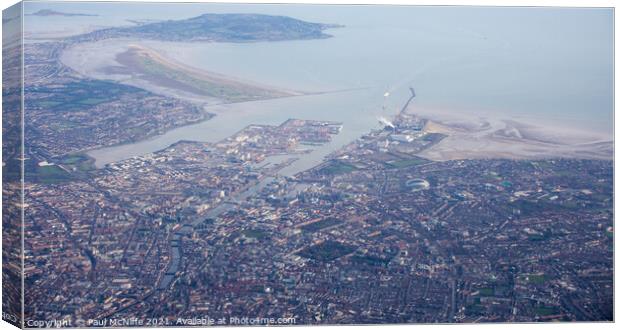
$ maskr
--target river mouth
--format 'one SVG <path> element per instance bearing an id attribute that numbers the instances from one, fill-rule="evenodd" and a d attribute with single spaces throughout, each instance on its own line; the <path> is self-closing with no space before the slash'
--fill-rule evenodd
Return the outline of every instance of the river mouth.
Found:
<path id="1" fill-rule="evenodd" d="M 195 124 L 177 128 L 155 137 L 135 143 L 115 146 L 88 151 L 88 155 L 95 158 L 97 167 L 102 167 L 108 164 L 135 156 L 158 151 L 164 149 L 180 140 L 187 140 L 216 143 L 232 135 L 247 126 L 255 124 L 268 125 L 278 125 L 291 118 L 302 119 L 338 121 L 343 123 L 343 127 L 340 133 L 334 136 L 331 141 L 323 145 L 311 146 L 312 152 L 296 156 L 298 160 L 281 172 L 292 175 L 297 172 L 314 166 L 321 162 L 324 156 L 354 140 L 366 133 L 371 129 L 381 127 L 375 116 L 370 112 L 373 108 L 366 106 L 368 113 L 362 116 L 351 116 L 346 112 L 337 110 L 345 108 L 359 108 L 361 103 L 367 104 L 372 102 L 376 95 L 380 95 L 381 91 L 377 89 L 373 90 L 363 89 L 321 94 L 230 104 L 218 104 L 205 107 L 205 111 L 215 114 L 211 119 Z M 375 104 L 375 109 L 380 109 L 380 104 Z M 397 113 L 393 110 L 391 116 Z M 375 114 L 380 116 L 380 111 Z"/>
<path id="2" fill-rule="evenodd" d="M 182 99 L 203 105 L 205 111 L 216 115 L 203 122 L 174 129 L 143 141 L 88 151 L 88 155 L 96 159 L 96 167 L 163 149 L 180 140 L 217 142 L 252 124 L 278 125 L 290 118 L 343 122 L 343 129 L 331 142 L 318 147 L 283 171 L 289 174 L 311 167 L 332 151 L 353 141 L 371 130 L 383 127 L 377 119 L 395 116 L 409 96 L 409 87 L 414 87 L 418 94 L 409 111 L 447 126 L 459 137 L 449 138 L 435 146 L 440 152 L 427 152 L 434 160 L 482 157 L 492 155 L 515 158 L 571 156 L 578 154 L 575 148 L 533 141 L 516 141 L 525 145 L 510 153 L 492 153 L 519 136 L 505 121 L 510 120 L 537 127 L 528 131 L 533 140 L 568 141 L 573 145 L 605 144 L 592 158 L 608 157 L 608 145 L 613 141 L 611 112 L 607 112 L 606 98 L 599 98 L 587 105 L 593 112 L 589 113 L 569 102 L 575 77 L 533 78 L 557 71 L 553 67 L 541 69 L 538 62 L 545 60 L 526 56 L 529 48 L 514 49 L 511 42 L 523 41 L 504 31 L 479 31 L 475 34 L 465 28 L 448 26 L 438 28 L 430 24 L 399 22 L 376 22 L 368 24 L 343 15 L 344 28 L 335 29 L 330 39 L 236 44 L 232 43 L 186 43 L 122 39 L 113 39 L 77 45 L 66 50 L 61 59 L 67 65 L 85 76 L 97 79 L 109 79 L 139 87 L 155 93 Z M 130 44 L 142 45 L 188 66 L 286 90 L 303 91 L 312 94 L 226 104 L 217 98 L 169 86 L 159 86 L 123 73 L 104 69 L 119 66 L 116 57 L 127 50 Z M 493 129 L 482 133 L 477 131 L 463 133 L 458 127 L 479 125 L 486 122 L 494 123 Z M 529 35 L 535 32 L 526 30 L 524 34 Z"/>
<path id="3" fill-rule="evenodd" d="M 133 39 L 115 39 L 75 45 L 62 53 L 61 62 L 86 76 L 97 79 L 109 79 L 142 88 L 155 93 L 178 98 L 202 105 L 205 112 L 216 115 L 205 121 L 173 129 L 161 135 L 137 142 L 90 150 L 86 153 L 95 160 L 95 166 L 101 168 L 108 164 L 137 156 L 162 150 L 181 140 L 216 143 L 252 124 L 277 125 L 291 118 L 343 122 L 343 129 L 329 143 L 311 147 L 312 151 L 305 154 L 296 156 L 297 160 L 282 170 L 282 174 L 291 175 L 319 164 L 329 153 L 353 141 L 372 129 L 382 127 L 376 118 L 396 115 L 401 102 L 406 101 L 408 89 L 402 88 L 401 93 L 394 89 L 392 99 L 386 100 L 383 96 L 385 87 L 349 85 L 334 85 L 324 86 L 332 90 L 320 89 L 302 84 L 286 89 L 269 84 L 263 85 L 274 90 L 283 90 L 282 95 L 268 95 L 262 100 L 252 100 L 241 102 L 231 102 L 176 86 L 154 83 L 147 78 L 128 71 L 125 63 L 119 59 L 142 41 Z M 147 47 L 160 46 L 166 43 L 154 42 L 146 42 Z M 87 62 L 83 60 L 86 54 L 97 54 Z M 311 91 L 307 93 L 291 92 L 291 88 L 297 91 L 302 89 Z"/>

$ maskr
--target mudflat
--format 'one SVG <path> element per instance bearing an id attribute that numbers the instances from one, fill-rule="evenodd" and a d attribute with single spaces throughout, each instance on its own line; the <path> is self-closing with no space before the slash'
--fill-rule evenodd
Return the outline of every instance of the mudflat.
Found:
<path id="1" fill-rule="evenodd" d="M 430 133 L 441 133 L 447 135 L 442 141 L 428 149 L 424 150 L 417 155 L 433 160 L 440 161 L 464 159 L 489 159 L 496 158 L 519 159 L 564 158 L 593 159 L 602 159 L 607 160 L 613 158 L 613 142 L 602 135 L 597 135 L 591 132 L 564 129 L 538 125 L 523 121 L 512 120 L 455 116 L 422 114 L 422 116 L 429 119 L 424 130 Z"/>

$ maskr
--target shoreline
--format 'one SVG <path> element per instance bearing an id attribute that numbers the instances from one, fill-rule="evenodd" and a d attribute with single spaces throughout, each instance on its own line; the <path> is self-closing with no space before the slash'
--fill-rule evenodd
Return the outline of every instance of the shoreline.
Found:
<path id="1" fill-rule="evenodd" d="M 437 116 L 430 116 L 423 114 L 416 115 L 428 121 L 425 131 L 446 134 L 447 137 L 434 146 L 419 153 L 417 155 L 431 160 L 439 161 L 475 159 L 492 159 L 497 158 L 517 160 L 522 159 L 552 159 L 559 158 L 613 160 L 613 154 L 614 140 L 591 134 L 584 133 L 580 135 L 572 134 L 565 128 L 547 128 L 511 119 L 484 119 L 478 118 L 478 122 L 470 120 L 454 124 L 454 119 L 448 120 L 437 119 Z"/>
<path id="2" fill-rule="evenodd" d="M 609 160 L 613 158 L 613 139 L 580 139 L 571 143 L 560 143 L 538 138 L 532 133 L 513 136 L 506 134 L 502 135 L 497 133 L 517 125 L 517 130 L 526 127 L 533 130 L 546 130 L 521 121 L 509 119 L 479 119 L 478 125 L 472 120 L 455 122 L 455 117 L 447 120 L 437 119 L 437 116 L 417 112 L 414 104 L 408 108 L 404 109 L 405 113 L 415 115 L 428 121 L 424 129 L 428 132 L 441 133 L 448 135 L 444 140 L 415 155 L 435 161 L 442 161 L 476 159 L 542 159 L 572 158 L 579 159 Z M 205 111 L 209 116 L 202 120 L 173 128 L 161 134 L 152 135 L 142 140 L 84 150 L 79 152 L 97 161 L 96 157 L 92 156 L 90 152 L 129 145 L 156 139 L 173 130 L 178 130 L 209 121 L 216 117 L 220 111 L 235 111 L 228 109 L 210 112 Z M 157 150 L 133 155 L 135 156 L 162 151 L 181 141 L 190 141 L 200 143 L 215 143 L 211 141 L 181 139 Z M 251 104 L 272 99 L 254 101 L 238 102 L 232 104 L 246 103 Z M 108 164 L 116 162 L 112 161 L 104 164 L 94 165 L 99 169 L 103 168 Z M 554 132 L 567 134 L 565 130 L 556 128 Z M 456 117 L 464 116 L 451 113 L 450 116 Z M 225 105 L 227 104 L 211 104 L 211 106 Z M 593 152 L 592 147 L 599 148 Z M 325 93 L 339 93 L 339 91 Z M 326 155 L 334 151 L 330 150 Z M 123 158 L 128 159 L 134 156 Z M 291 118 L 295 117 L 292 113 Z"/>
<path id="3" fill-rule="evenodd" d="M 202 106 L 203 110 L 207 117 L 198 121 L 179 126 L 170 128 L 161 134 L 153 134 L 148 136 L 143 139 L 136 141 L 132 141 L 106 146 L 100 146 L 76 151 L 70 153 L 79 153 L 95 160 L 95 167 L 99 169 L 103 168 L 108 164 L 122 160 L 112 161 L 97 165 L 98 159 L 90 153 L 99 151 L 103 151 L 115 148 L 123 147 L 155 140 L 173 131 L 180 130 L 194 126 L 204 124 L 230 111 L 236 111 L 227 107 L 230 106 L 243 106 L 255 104 L 259 105 L 265 102 L 275 101 L 285 99 L 293 99 L 301 97 L 308 97 L 335 94 L 353 92 L 366 89 L 370 87 L 362 87 L 358 88 L 352 88 L 332 91 L 316 92 L 306 94 L 278 97 L 266 99 L 227 103 L 225 102 L 205 104 L 204 102 L 198 102 L 183 98 L 180 99 Z M 137 154 L 133 156 L 126 157 L 122 159 L 127 159 L 133 157 L 163 150 L 180 141 L 191 141 L 203 143 L 215 143 L 232 135 L 245 127 L 252 125 L 261 125 L 263 124 L 249 123 L 230 135 L 222 137 L 220 140 L 212 141 L 205 141 L 198 139 L 191 139 L 183 138 L 155 150 Z M 284 121 L 272 124 L 264 124 L 267 125 L 281 125 Z M 296 118 L 292 114 L 289 118 Z"/>
<path id="4" fill-rule="evenodd" d="M 548 125 L 539 125 L 551 119 L 543 120 L 528 116 L 508 116 L 504 118 L 499 114 L 481 110 L 474 113 L 470 110 L 429 108 L 414 101 L 403 109 L 406 113 L 414 114 L 440 125 L 448 134 L 448 138 L 418 155 L 432 160 L 473 159 L 500 157 L 513 159 L 550 158 L 563 157 L 597 159 L 607 159 L 613 157 L 613 138 L 601 133 L 596 134 L 585 129 L 576 129 L 567 124 L 565 120 Z M 261 102 L 277 99 L 329 94 L 372 87 L 343 88 L 335 91 L 319 91 L 255 100 L 249 100 L 238 102 L 227 102 L 189 93 L 179 93 L 178 89 L 169 89 L 146 82 L 142 79 L 134 79 L 125 75 L 125 79 L 114 79 L 114 75 L 106 74 L 101 78 L 102 71 L 97 72 L 96 66 L 104 67 L 116 64 L 115 56 L 127 50 L 131 43 L 132 39 L 113 39 L 100 42 L 108 43 L 105 47 L 109 56 L 100 52 L 95 64 L 91 63 L 89 68 L 79 70 L 82 75 L 99 79 L 105 78 L 142 88 L 154 93 L 182 99 L 197 104 L 224 108 L 209 113 L 218 116 L 224 111 L 237 111 L 226 105 L 244 104 L 261 106 Z M 90 152 L 153 140 L 172 131 L 189 127 L 213 119 L 212 116 L 202 121 L 172 128 L 162 134 L 156 134 L 142 140 L 111 146 L 107 146 L 89 149 L 85 153 L 92 157 Z M 63 64 L 67 65 L 63 51 L 62 60 Z M 297 117 L 292 112 L 288 117 Z M 127 42 L 124 46 L 118 42 Z M 101 163 L 98 169 L 106 165 Z"/>
<path id="5" fill-rule="evenodd" d="M 194 67 L 177 61 L 168 57 L 154 49 L 140 44 L 133 43 L 126 46 L 126 50 L 116 54 L 114 60 L 122 67 L 106 67 L 99 69 L 106 74 L 114 74 L 114 69 L 125 72 L 120 74 L 127 74 L 133 77 L 138 76 L 140 80 L 146 80 L 155 85 L 184 91 L 201 96 L 219 97 L 205 94 L 206 89 L 201 88 L 201 84 L 213 84 L 214 89 L 237 91 L 251 100 L 303 95 L 303 92 L 295 91 L 246 80 Z M 156 65 L 155 72 L 152 69 L 152 64 Z M 218 98 L 226 98 L 225 95 Z"/>

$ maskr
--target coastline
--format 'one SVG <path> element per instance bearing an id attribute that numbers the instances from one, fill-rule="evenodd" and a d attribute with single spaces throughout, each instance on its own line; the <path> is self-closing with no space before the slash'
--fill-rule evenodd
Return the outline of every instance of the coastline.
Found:
<path id="1" fill-rule="evenodd" d="M 233 77 L 193 67 L 170 58 L 151 48 L 138 44 L 127 44 L 127 50 L 116 55 L 115 60 L 122 67 L 113 67 L 103 68 L 104 73 L 119 71 L 158 86 L 171 88 L 202 96 L 211 96 L 229 103 L 240 102 L 259 99 L 293 96 L 303 94 L 297 91 L 287 90 L 259 83 L 247 81 Z M 213 95 L 213 90 L 226 91 L 231 93 Z M 234 98 L 227 94 L 235 95 Z"/>
<path id="2" fill-rule="evenodd" d="M 598 159 L 609 160 L 613 159 L 613 138 L 606 138 L 604 134 L 598 134 L 586 131 L 576 131 L 566 127 L 548 126 L 538 125 L 522 119 L 508 119 L 483 117 L 473 118 L 465 115 L 420 113 L 409 108 L 407 113 L 414 113 L 429 121 L 425 130 L 434 133 L 442 133 L 448 136 L 432 148 L 419 152 L 418 156 L 438 161 L 465 159 L 488 159 L 495 158 L 518 159 L 546 159 L 559 158 Z"/>
<path id="3" fill-rule="evenodd" d="M 537 118 L 527 118 L 504 116 L 486 111 L 463 111 L 451 108 L 441 109 L 427 107 L 416 99 L 404 110 L 429 120 L 433 129 L 439 132 L 447 133 L 448 137 L 433 147 L 420 153 L 419 156 L 433 160 L 474 159 L 493 158 L 528 159 L 567 157 L 594 159 L 610 159 L 613 154 L 613 137 L 608 138 L 603 134 L 595 134 L 591 131 L 576 129 L 565 124 L 566 120 L 557 121 L 547 125 L 541 125 L 544 121 Z M 222 110 L 208 112 L 219 117 L 223 112 L 233 111 L 255 105 L 259 108 L 264 107 L 264 102 L 282 98 L 306 97 L 337 92 L 311 92 L 263 99 L 238 102 L 228 102 L 195 94 L 172 88 L 165 88 L 141 79 L 102 72 L 96 67 L 112 67 L 117 64 L 116 56 L 126 50 L 136 40 L 128 39 L 112 39 L 96 42 L 105 44 L 106 52 L 97 52 L 97 58 L 81 70 L 80 74 L 99 79 L 114 79 L 121 83 L 137 86 L 155 93 L 178 98 L 198 104 L 218 107 L 223 106 Z M 156 139 L 171 131 L 182 129 L 214 119 L 212 116 L 202 121 L 172 128 L 166 132 L 150 136 L 140 141 L 126 142 L 123 146 Z M 91 157 L 93 151 L 107 151 L 120 145 L 91 148 L 86 152 Z M 66 49 L 61 58 L 64 64 L 75 69 L 77 63 L 66 63 Z M 167 52 L 157 49 L 157 54 L 163 54 L 172 64 L 176 65 Z M 80 47 L 91 53 L 94 42 Z M 215 77 L 229 77 L 224 74 L 214 73 Z M 358 88 L 343 88 L 342 91 L 353 90 Z M 290 113 L 287 118 L 296 117 L 295 113 Z M 154 149 L 159 150 L 166 147 L 162 145 Z M 257 86 L 271 87 L 265 83 Z M 204 137 L 195 140 L 205 140 Z"/>

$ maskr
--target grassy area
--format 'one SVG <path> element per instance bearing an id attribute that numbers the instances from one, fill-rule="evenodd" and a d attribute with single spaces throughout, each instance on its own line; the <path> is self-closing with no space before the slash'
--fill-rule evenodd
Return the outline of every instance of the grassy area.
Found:
<path id="1" fill-rule="evenodd" d="M 332 241 L 326 241 L 326 242 L 308 247 L 297 254 L 303 257 L 312 259 L 318 261 L 327 262 L 332 261 L 353 252 L 357 249 L 355 247 Z"/>
<path id="2" fill-rule="evenodd" d="M 328 165 L 320 169 L 320 173 L 328 175 L 336 175 L 345 174 L 358 169 L 354 166 L 350 164 L 340 161 L 331 161 Z"/>
<path id="3" fill-rule="evenodd" d="M 537 307 L 535 308 L 535 312 L 537 315 L 544 316 L 553 315 L 558 313 L 558 309 L 556 307 L 552 307 L 542 306 L 541 307 Z"/>
<path id="4" fill-rule="evenodd" d="M 494 289 L 490 287 L 480 288 L 479 291 L 481 296 L 493 296 L 494 294 Z"/>
<path id="5" fill-rule="evenodd" d="M 543 284 L 546 280 L 546 278 L 544 274 L 523 274 L 525 275 L 521 275 L 520 277 L 522 280 L 532 284 Z"/>
<path id="6" fill-rule="evenodd" d="M 367 265 L 370 266 L 385 266 L 389 263 L 391 259 L 389 258 L 382 258 L 374 256 L 365 255 L 363 256 L 355 255 L 350 258 L 350 261 L 354 263 Z"/>
<path id="7" fill-rule="evenodd" d="M 268 233 L 262 230 L 256 229 L 246 229 L 241 232 L 244 237 L 249 238 L 260 239 L 266 238 L 270 235 Z"/>
<path id="8" fill-rule="evenodd" d="M 91 158 L 83 154 L 70 154 L 61 159 L 60 159 L 59 163 L 67 166 L 80 172 L 86 172 L 90 171 L 95 170 L 94 159 Z"/>
<path id="9" fill-rule="evenodd" d="M 500 183 L 502 184 L 501 185 L 505 187 L 505 188 L 509 188 L 512 187 L 512 183 L 509 181 L 504 181 Z"/>
<path id="10" fill-rule="evenodd" d="M 101 80 L 82 80 L 78 81 L 73 81 L 59 86 L 55 85 L 53 87 L 43 86 L 38 86 L 30 88 L 26 91 L 34 96 L 42 96 L 38 97 L 29 98 L 27 102 L 27 107 L 38 107 L 49 110 L 60 112 L 82 110 L 86 108 L 106 102 L 117 100 L 125 94 L 142 92 L 147 93 L 142 90 L 134 87 Z M 135 95 L 138 97 L 142 95 Z"/>
<path id="11" fill-rule="evenodd" d="M 134 54 L 135 57 L 134 62 L 138 65 L 139 69 L 148 75 L 150 75 L 152 79 L 168 85 L 175 85 L 180 88 L 199 94 L 218 98 L 230 102 L 238 102 L 267 97 L 269 92 L 258 88 L 243 84 L 216 79 L 211 80 L 193 75 L 180 69 L 176 69 L 142 54 Z"/>
<path id="12" fill-rule="evenodd" d="M 343 223 L 343 222 L 335 218 L 326 218 L 326 219 L 308 224 L 301 227 L 302 230 L 307 232 L 311 232 L 311 233 L 319 231 L 325 228 L 332 227 L 340 224 Z"/>
<path id="13" fill-rule="evenodd" d="M 528 236 L 528 240 L 533 242 L 537 242 L 547 240 L 545 239 L 549 238 L 542 234 L 529 234 Z"/>
<path id="14" fill-rule="evenodd" d="M 520 200 L 522 199 L 512 202 L 510 205 L 520 210 L 522 215 L 528 216 L 544 212 L 558 212 L 579 210 L 581 208 L 578 204 L 572 203 L 562 203 L 547 201 L 540 201 Z"/>
<path id="15" fill-rule="evenodd" d="M 65 156 L 67 157 L 63 158 L 61 162 L 64 164 L 74 165 L 84 160 L 85 158 L 84 156 L 77 154 L 72 154 L 74 155 Z"/>
<path id="16" fill-rule="evenodd" d="M 148 131 L 145 127 L 139 126 L 137 127 L 133 127 L 128 129 L 127 132 L 128 135 L 133 137 L 132 141 L 133 140 L 137 139 L 136 138 L 140 139 L 144 136 L 147 135 Z"/>
<path id="17" fill-rule="evenodd" d="M 402 168 L 414 166 L 428 163 L 429 161 L 425 159 L 416 157 L 414 158 L 406 159 L 391 161 L 386 163 L 389 167 L 396 168 Z"/>
<path id="18" fill-rule="evenodd" d="M 65 182 L 71 180 L 71 175 L 57 165 L 51 165 L 49 166 L 41 166 L 37 167 L 34 176 L 33 180 L 40 183 L 51 184 Z"/>
<path id="19" fill-rule="evenodd" d="M 466 309 L 467 313 L 470 314 L 477 315 L 481 315 L 486 311 L 484 307 L 478 303 L 479 304 L 472 304 L 467 306 Z"/>

